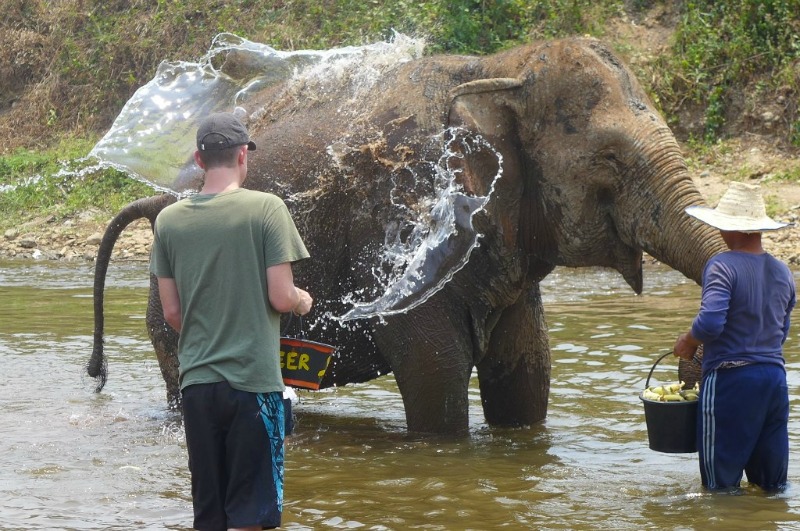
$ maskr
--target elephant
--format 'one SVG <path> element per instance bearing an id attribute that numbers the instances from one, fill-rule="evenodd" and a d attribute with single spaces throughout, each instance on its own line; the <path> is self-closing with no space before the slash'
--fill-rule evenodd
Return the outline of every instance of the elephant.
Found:
<path id="1" fill-rule="evenodd" d="M 491 426 L 522 426 L 542 421 L 547 415 L 551 362 L 540 283 L 556 266 L 615 268 L 638 295 L 643 290 L 643 252 L 699 283 L 706 260 L 726 248 L 719 234 L 685 214 L 685 207 L 705 203 L 691 178 L 676 138 L 628 67 L 601 41 L 586 36 L 532 43 L 482 57 L 445 55 L 421 57 L 395 65 L 353 97 L 352 83 L 344 79 L 315 94 L 295 81 L 267 87 L 247 101 L 248 128 L 259 149 L 249 154 L 247 187 L 276 193 L 285 199 L 313 258 L 295 264 L 296 285 L 307 287 L 317 302 L 310 318 L 314 339 L 338 347 L 320 388 L 364 382 L 393 371 L 403 402 L 409 432 L 458 435 L 468 432 L 468 384 L 476 368 L 485 421 Z M 111 224 L 98 252 L 95 282 L 95 343 L 87 372 L 105 383 L 105 356 L 102 349 L 102 299 L 105 271 L 116 234 L 137 216 L 151 219 L 175 197 L 165 194 L 139 200 L 124 208 Z M 147 323 L 172 402 L 178 401 L 176 335 L 162 319 L 155 283 L 151 282 Z M 404 245 L 419 236 L 410 218 L 450 227 L 443 238 L 431 239 L 415 260 L 404 261 L 395 277 L 385 249 L 392 244 Z M 452 176 L 449 220 L 431 204 L 432 191 L 439 189 L 443 174 Z"/>

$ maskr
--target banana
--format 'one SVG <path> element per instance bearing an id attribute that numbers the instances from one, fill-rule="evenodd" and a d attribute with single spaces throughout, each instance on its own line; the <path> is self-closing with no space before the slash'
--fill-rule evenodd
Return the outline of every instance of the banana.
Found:
<path id="1" fill-rule="evenodd" d="M 685 382 L 681 382 L 650 387 L 645 389 L 642 394 L 643 399 L 658 401 L 668 401 L 672 402 L 683 401 L 693 401 L 698 399 L 699 391 L 699 382 L 696 382 L 692 389 L 684 389 Z"/>
<path id="2" fill-rule="evenodd" d="M 645 389 L 642 394 L 643 398 L 644 398 L 648 400 L 659 401 L 662 399 L 662 395 L 660 395 L 656 393 L 649 389 Z"/>
<path id="3" fill-rule="evenodd" d="M 664 394 L 674 394 L 679 392 L 683 386 L 685 382 L 678 382 L 680 383 L 669 384 L 671 385 L 664 386 L 666 391 L 668 391 Z"/>
<path id="4" fill-rule="evenodd" d="M 684 397 L 681 395 L 677 393 L 673 394 L 667 394 L 662 397 L 663 401 L 671 402 L 684 401 Z"/>

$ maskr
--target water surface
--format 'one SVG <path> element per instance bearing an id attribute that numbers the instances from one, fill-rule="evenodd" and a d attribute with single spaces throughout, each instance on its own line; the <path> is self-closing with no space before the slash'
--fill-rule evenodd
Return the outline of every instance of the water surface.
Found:
<path id="1" fill-rule="evenodd" d="M 663 455 L 649 450 L 639 393 L 654 361 L 689 323 L 697 307 L 699 289 L 678 274 L 659 266 L 646 266 L 644 295 L 635 297 L 616 273 L 599 270 L 557 270 L 543 286 L 553 357 L 553 378 L 548 419 L 540 425 L 518 429 L 491 429 L 483 423 L 476 380 L 471 390 L 470 436 L 459 440 L 407 436 L 400 396 L 391 375 L 369 383 L 318 392 L 299 392 L 297 433 L 287 441 L 285 529 L 618 529 L 800 529 L 800 462 L 796 456 L 800 431 L 800 403 L 797 398 L 800 328 L 795 326 L 786 348 L 791 396 L 789 489 L 781 495 L 767 495 L 746 486 L 740 496 L 707 494 L 701 487 L 695 454 Z M 93 381 L 82 374 L 92 347 L 91 264 L 0 261 L 0 356 L 4 377 L 0 392 L 0 529 L 189 529 L 191 524 L 191 503 L 183 433 L 179 416 L 166 409 L 163 382 L 144 328 L 147 273 L 144 263 L 112 263 L 106 300 L 106 348 L 109 355 L 109 381 L 101 394 L 93 393 Z M 653 379 L 676 380 L 676 364 L 665 361 L 657 367 Z"/>

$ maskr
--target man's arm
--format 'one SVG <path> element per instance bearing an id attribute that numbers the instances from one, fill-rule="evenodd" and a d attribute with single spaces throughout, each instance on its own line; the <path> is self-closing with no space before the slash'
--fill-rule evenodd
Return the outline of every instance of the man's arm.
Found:
<path id="1" fill-rule="evenodd" d="M 313 300 L 309 294 L 304 290 L 297 288 L 294 284 L 291 263 L 287 262 L 268 267 L 266 271 L 269 301 L 273 308 L 280 313 L 293 312 L 298 315 L 305 315 L 310 311 Z"/>
<path id="2" fill-rule="evenodd" d="M 182 324 L 181 315 L 181 305 L 176 283 L 174 278 L 157 277 L 160 299 L 165 319 L 169 325 L 180 333 Z"/>

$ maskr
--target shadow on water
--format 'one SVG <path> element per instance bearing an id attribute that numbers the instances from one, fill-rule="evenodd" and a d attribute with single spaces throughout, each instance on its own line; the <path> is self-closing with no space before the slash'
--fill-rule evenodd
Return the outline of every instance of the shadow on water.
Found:
<path id="1" fill-rule="evenodd" d="M 543 286 L 553 357 L 549 418 L 537 426 L 515 429 L 489 428 L 483 421 L 476 378 L 470 390 L 470 435 L 456 439 L 407 435 L 401 399 L 391 374 L 364 384 L 298 394 L 296 434 L 287 440 L 285 529 L 632 529 L 800 529 L 800 497 L 795 486 L 800 475 L 797 461 L 790 462 L 790 488 L 780 495 L 768 495 L 746 485 L 738 496 L 710 494 L 701 489 L 695 454 L 661 454 L 649 450 L 639 393 L 654 361 L 692 319 L 700 289 L 668 270 L 647 265 L 645 295 L 635 297 L 616 275 L 598 270 L 556 271 Z M 3 370 L 0 452 L 0 530 L 43 528 L 71 530 L 106 529 L 187 529 L 191 521 L 191 500 L 180 416 L 166 409 L 164 386 L 143 324 L 147 285 L 146 264 L 115 265 L 107 289 L 107 345 L 110 373 L 106 389 L 98 395 L 82 372 L 91 347 L 91 273 L 85 264 L 0 262 L 0 360 Z M 797 390 L 799 355 L 797 328 L 785 346 L 790 387 Z M 790 444 L 794 455 L 800 432 L 800 401 L 791 393 Z M 653 377 L 669 382 L 676 379 L 676 365 L 667 362 Z"/>

